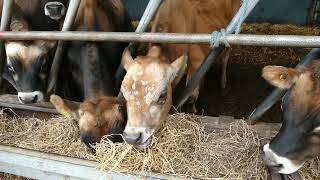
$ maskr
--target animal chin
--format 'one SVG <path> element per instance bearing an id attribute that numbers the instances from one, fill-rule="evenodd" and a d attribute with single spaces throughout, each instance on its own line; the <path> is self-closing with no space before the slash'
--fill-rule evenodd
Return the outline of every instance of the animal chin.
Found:
<path id="1" fill-rule="evenodd" d="M 54 20 L 60 20 L 62 17 L 62 15 L 50 15 L 49 17 Z"/>
<path id="2" fill-rule="evenodd" d="M 142 150 L 146 149 L 150 147 L 151 147 L 152 143 L 152 136 L 150 136 L 147 140 L 142 143 L 135 145 L 135 148 Z"/>

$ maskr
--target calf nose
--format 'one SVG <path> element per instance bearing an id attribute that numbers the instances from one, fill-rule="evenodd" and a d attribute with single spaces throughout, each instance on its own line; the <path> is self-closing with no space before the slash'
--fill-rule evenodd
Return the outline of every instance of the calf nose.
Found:
<path id="1" fill-rule="evenodd" d="M 139 142 L 142 138 L 142 134 L 141 132 L 133 133 L 125 133 L 124 131 L 124 139 L 125 139 L 127 143 L 132 144 L 138 144 Z"/>
<path id="2" fill-rule="evenodd" d="M 59 4 L 46 4 L 45 8 L 51 12 L 49 13 L 57 14 L 61 14 L 61 12 L 63 8 L 63 6 Z"/>
<path id="3" fill-rule="evenodd" d="M 33 103 L 37 102 L 38 98 L 38 95 L 18 95 L 18 98 L 20 102 L 24 104 Z"/>
<path id="4" fill-rule="evenodd" d="M 85 131 L 80 131 L 80 138 L 82 142 L 86 144 L 89 148 L 93 148 L 92 145 L 93 145 L 97 142 L 93 136 L 89 133 Z"/>
<path id="5" fill-rule="evenodd" d="M 263 157 L 263 158 L 265 165 L 272 169 L 277 170 L 278 170 L 283 167 L 283 164 L 279 163 L 278 163 L 271 157 L 265 154 Z"/>
<path id="6" fill-rule="evenodd" d="M 267 145 L 264 145 L 263 150 L 264 151 L 263 160 L 265 164 L 265 165 L 274 170 L 278 170 L 283 167 L 283 164 L 279 163 L 275 158 L 275 156 L 271 149 L 269 148 L 269 144 L 265 144 Z"/>

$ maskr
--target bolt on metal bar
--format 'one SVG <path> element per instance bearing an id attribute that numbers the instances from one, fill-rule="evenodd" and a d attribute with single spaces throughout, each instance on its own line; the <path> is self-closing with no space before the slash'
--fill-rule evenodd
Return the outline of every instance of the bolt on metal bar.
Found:
<path id="1" fill-rule="evenodd" d="M 276 88 L 271 93 L 249 116 L 247 119 L 248 124 L 250 124 L 252 125 L 257 123 L 260 117 L 276 103 L 279 99 L 283 97 L 287 90 Z M 313 60 L 320 57 L 320 48 L 314 48 L 306 55 L 296 67 L 296 69 L 301 69 L 305 67 L 307 65 Z"/>
<path id="2" fill-rule="evenodd" d="M 3 3 L 1 19 L 0 31 L 6 31 L 9 27 L 11 19 L 12 9 L 14 2 L 14 0 L 4 0 Z M 2 84 L 3 77 L 2 79 L 3 70 L 5 62 L 5 50 L 4 43 L 2 40 L 0 43 L 0 87 Z"/>
<path id="3" fill-rule="evenodd" d="M 160 6 L 162 2 L 162 0 L 150 0 L 143 14 L 135 31 L 137 33 L 145 32 L 147 29 L 151 21 L 155 15 Z M 121 63 L 120 65 L 116 72 L 115 77 L 115 89 L 118 91 L 120 88 L 122 80 L 125 74 L 125 70 L 122 66 Z M 131 50 L 135 49 L 135 43 L 131 42 L 128 47 Z"/>
<path id="4" fill-rule="evenodd" d="M 47 94 L 49 95 L 53 93 L 55 88 L 56 82 L 58 77 L 59 69 L 60 63 L 61 65 L 62 55 L 63 53 L 65 48 L 66 42 L 62 40 L 61 39 L 58 43 L 54 57 L 53 62 L 51 67 L 49 76 L 48 81 Z M 67 12 L 63 26 L 61 31 L 69 31 L 71 28 L 75 20 L 76 16 L 81 0 L 71 0 L 69 4 Z"/>
<path id="5" fill-rule="evenodd" d="M 201 78 L 205 76 L 208 71 L 215 60 L 222 51 L 222 47 L 216 47 L 212 49 L 207 57 L 202 63 L 197 71 L 189 82 L 188 82 L 186 87 L 179 98 L 178 99 L 178 103 L 174 106 L 178 109 L 180 109 L 185 103 L 191 95 L 195 88 L 199 85 L 199 80 L 200 82 Z M 260 0 L 250 0 L 248 5 L 246 6 L 245 7 L 243 3 L 240 8 L 229 24 L 226 29 L 226 34 L 230 34 L 234 33 L 237 29 L 243 22 L 253 9 L 259 1 Z"/>
<path id="6" fill-rule="evenodd" d="M 74 41 L 103 41 L 126 42 L 140 42 L 163 43 L 202 43 L 207 44 L 211 43 L 211 34 L 196 34 L 174 33 L 146 33 L 124 32 L 94 32 L 72 31 L 59 32 L 47 31 L 39 31 L 17 32 L 5 31 L 0 33 L 0 40 L 51 40 Z M 242 34 L 234 35 L 236 34 L 226 35 L 226 41 L 231 45 L 260 46 L 267 46 L 290 47 L 320 47 L 320 36 L 311 36 L 289 35 L 258 35 Z M 224 42 L 220 41 L 220 43 L 222 46 Z"/>

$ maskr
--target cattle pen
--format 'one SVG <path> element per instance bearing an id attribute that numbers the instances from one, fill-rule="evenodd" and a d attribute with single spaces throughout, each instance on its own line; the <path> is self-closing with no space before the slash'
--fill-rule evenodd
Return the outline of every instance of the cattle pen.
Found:
<path id="1" fill-rule="evenodd" d="M 147 28 L 157 10 L 161 4 L 162 0 L 150 0 L 135 32 L 73 32 L 69 31 L 73 22 L 81 0 L 71 0 L 61 32 L 51 32 L 47 31 L 39 32 L 34 31 L 26 32 L 13 32 L 7 31 L 12 7 L 14 0 L 4 0 L 0 30 L 0 48 L 1 66 L 4 66 L 3 58 L 5 54 L 4 49 L 4 40 L 59 40 L 50 74 L 48 90 L 49 93 L 53 91 L 56 79 L 56 72 L 53 66 L 57 66 L 62 59 L 62 52 L 66 41 L 114 41 L 135 43 L 140 42 L 169 43 L 203 43 L 212 45 L 212 49 L 206 59 L 183 91 L 174 106 L 180 108 L 185 103 L 200 80 L 207 72 L 225 45 L 253 46 L 298 47 L 313 48 L 296 68 L 301 68 L 311 61 L 315 57 L 319 56 L 320 36 L 284 35 L 269 35 L 239 34 L 241 24 L 255 7 L 259 0 L 243 0 L 243 4 L 225 31 L 221 32 L 214 32 L 211 34 L 192 34 L 170 33 L 146 33 Z M 2 145 L 0 145 L 0 171 L 30 178 L 43 179 L 129 179 L 142 177 L 148 179 L 186 179 L 177 176 L 153 173 L 140 172 L 136 174 L 122 173 L 112 171 L 105 173 L 95 168 L 98 166 L 97 162 L 70 157 Z M 282 97 L 285 91 L 276 88 L 247 119 L 253 131 L 264 136 L 271 136 L 275 134 L 280 127 L 280 123 L 260 123 L 256 124 L 259 118 L 270 108 L 265 105 L 267 101 L 273 104 Z M 29 114 L 34 112 L 38 114 L 44 113 L 47 117 L 58 112 L 48 103 L 43 103 L 26 105 L 18 103 L 15 96 L 2 95 L 0 98 L 0 106 L 5 109 L 9 108 L 14 110 L 16 113 Z M 211 129 L 225 131 L 230 123 L 236 120 L 231 117 L 221 116 L 219 117 L 204 117 L 207 126 Z M 117 76 L 119 83 L 123 75 L 123 69 L 118 69 Z M 290 178 L 298 179 L 301 177 L 292 175 Z"/>

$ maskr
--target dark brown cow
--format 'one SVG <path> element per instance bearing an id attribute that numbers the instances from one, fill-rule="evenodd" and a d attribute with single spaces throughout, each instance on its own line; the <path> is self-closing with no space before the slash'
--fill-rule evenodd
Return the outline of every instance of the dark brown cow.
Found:
<path id="1" fill-rule="evenodd" d="M 55 42 L 43 41 L 37 40 L 39 41 L 5 41 L 5 49 L 7 57 L 3 77 L 7 80 L 15 87 L 18 92 L 18 98 L 21 103 L 30 103 L 40 101 L 43 99 L 44 95 L 43 91 L 45 90 L 48 72 L 51 65 L 52 56 L 55 48 Z M 59 30 L 59 24 L 57 21 L 53 20 L 45 15 L 43 10 L 48 0 L 45 1 L 41 0 L 15 0 L 10 27 L 10 31 L 44 31 Z M 0 7 L 2 7 L 3 1 L 0 1 Z"/>
<path id="2" fill-rule="evenodd" d="M 320 155 L 320 60 L 316 60 L 302 70 L 297 70 L 292 68 L 288 68 L 280 66 L 268 66 L 264 68 L 262 76 L 271 84 L 279 88 L 288 90 L 282 100 L 282 108 L 284 121 L 280 130 L 276 137 L 271 140 L 270 144 L 265 145 L 263 149 L 265 154 L 264 158 L 267 165 L 280 173 L 289 174 L 294 172 L 301 168 L 305 161 Z"/>
<path id="3" fill-rule="evenodd" d="M 99 141 L 103 135 L 118 134 L 122 134 L 126 122 L 124 101 L 113 97 L 118 94 L 114 89 L 113 79 L 116 70 L 120 64 L 122 52 L 129 43 L 109 42 L 82 42 L 77 41 L 68 43 L 66 58 L 61 66 L 59 81 L 57 85 L 57 94 L 61 95 L 68 100 L 79 101 L 84 102 L 79 106 L 66 100 L 66 102 L 58 96 L 52 96 L 51 101 L 61 113 L 79 120 L 80 134 L 82 141 L 89 146 Z M 119 31 L 132 31 L 131 21 L 123 5 L 121 0 L 82 0 L 72 30 L 79 31 L 110 31 L 114 32 Z M 109 138 L 115 142 L 123 139 L 116 135 Z"/>
<path id="4" fill-rule="evenodd" d="M 127 142 L 144 146 L 150 145 L 153 133 L 158 130 L 167 116 L 172 104 L 172 93 L 175 83 L 178 82 L 186 66 L 185 58 L 182 55 L 187 51 L 189 55 L 187 75 L 187 81 L 191 78 L 207 55 L 210 49 L 209 45 L 203 45 L 195 44 L 191 45 L 181 44 L 163 44 L 160 46 L 152 46 L 149 50 L 148 56 L 138 56 L 134 62 L 129 52 L 125 52 L 123 58 L 123 64 L 127 72 L 122 84 L 121 91 L 127 101 L 128 122 L 124 132 Z M 187 33 L 209 33 L 215 30 L 226 27 L 228 23 L 232 18 L 237 10 L 240 6 L 240 0 L 166 0 L 161 6 L 157 14 L 152 28 L 152 32 Z M 196 100 L 199 92 L 199 87 L 193 93 L 192 99 Z"/>

